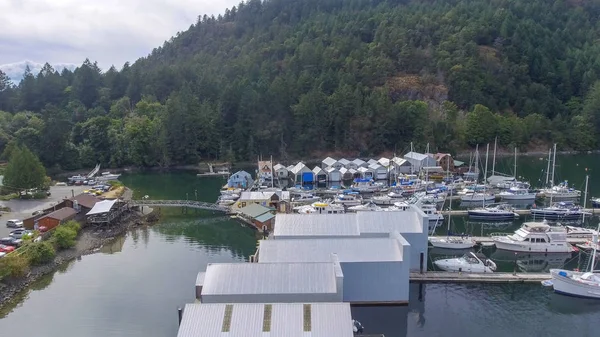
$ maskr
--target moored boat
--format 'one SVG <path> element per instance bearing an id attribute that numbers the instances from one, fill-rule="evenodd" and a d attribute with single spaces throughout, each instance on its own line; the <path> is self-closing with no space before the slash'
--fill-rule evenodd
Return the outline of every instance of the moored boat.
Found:
<path id="1" fill-rule="evenodd" d="M 493 234 L 492 239 L 498 249 L 519 252 L 535 252 L 558 253 L 573 252 L 573 247 L 567 241 L 567 233 L 565 228 L 551 226 L 545 223 L 535 222 L 526 222 L 512 234 Z"/>
<path id="2" fill-rule="evenodd" d="M 543 208 L 532 208 L 531 213 L 532 217 L 545 219 L 552 220 L 577 220 L 581 218 L 585 215 L 592 215 L 589 213 L 584 211 L 579 207 L 572 202 L 563 201 L 563 202 L 554 203 L 552 206 Z"/>
<path id="3" fill-rule="evenodd" d="M 487 206 L 469 210 L 468 211 L 469 218 L 477 220 L 498 221 L 504 221 L 513 220 L 519 216 L 510 205 L 504 204 L 500 204 L 498 205 L 489 205 Z"/>
<path id="4" fill-rule="evenodd" d="M 496 264 L 490 259 L 483 254 L 479 253 L 470 252 L 459 258 L 439 259 L 434 261 L 435 266 L 445 271 L 456 272 L 479 273 L 493 273 L 497 268 Z"/>

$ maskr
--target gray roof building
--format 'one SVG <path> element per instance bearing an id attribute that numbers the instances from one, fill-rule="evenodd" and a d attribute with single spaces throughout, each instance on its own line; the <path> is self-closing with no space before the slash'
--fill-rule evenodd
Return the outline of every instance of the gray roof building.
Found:
<path id="1" fill-rule="evenodd" d="M 353 337 L 351 312 L 349 303 L 247 303 L 217 304 L 186 304 L 177 337 L 213 337 L 217 336 L 240 337 Z"/>

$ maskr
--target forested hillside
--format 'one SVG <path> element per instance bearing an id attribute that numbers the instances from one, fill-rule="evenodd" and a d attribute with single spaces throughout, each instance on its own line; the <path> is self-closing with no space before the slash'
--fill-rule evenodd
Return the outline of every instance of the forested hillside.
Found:
<path id="1" fill-rule="evenodd" d="M 525 149 L 557 142 L 564 148 L 580 150 L 595 149 L 600 142 L 600 74 L 600 2 L 596 0 L 549 1 L 467 0 L 411 1 L 357 0 L 252 0 L 226 11 L 222 17 L 199 16 L 198 22 L 133 64 L 126 63 L 119 72 L 114 67 L 104 72 L 87 59 L 76 71 L 63 70 L 60 74 L 47 65 L 39 74 L 26 73 L 22 82 L 15 87 L 5 78 L 0 80 L 0 152 L 20 142 L 38 154 L 45 165 L 71 169 L 101 163 L 114 166 L 163 166 L 192 163 L 205 159 L 243 160 L 256 158 L 257 154 L 298 157 L 333 151 L 362 155 L 405 149 L 411 141 L 421 145 L 429 142 L 435 151 L 454 151 L 497 139 L 501 145 Z"/>

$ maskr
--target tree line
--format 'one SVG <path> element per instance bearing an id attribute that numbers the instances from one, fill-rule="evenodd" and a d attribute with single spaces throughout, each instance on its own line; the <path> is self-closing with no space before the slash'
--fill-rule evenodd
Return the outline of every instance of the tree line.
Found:
<path id="1" fill-rule="evenodd" d="M 363 156 L 407 148 L 411 141 L 421 145 L 429 142 L 434 150 L 451 152 L 498 139 L 501 146 L 526 148 L 555 142 L 574 150 L 589 150 L 598 147 L 600 123 L 600 45 L 596 43 L 600 5 L 597 1 L 433 0 L 429 1 L 357 0 L 249 0 L 216 17 L 200 16 L 196 23 L 134 63 L 102 71 L 96 63 L 86 60 L 78 69 L 56 72 L 48 63 L 37 75 L 27 71 L 18 86 L 0 73 L 0 152 L 22 144 L 38 155 L 45 166 L 73 169 L 101 164 L 113 166 L 165 166 L 194 163 L 203 159 L 254 160 L 259 153 L 285 157 L 305 157 L 332 150 Z"/>

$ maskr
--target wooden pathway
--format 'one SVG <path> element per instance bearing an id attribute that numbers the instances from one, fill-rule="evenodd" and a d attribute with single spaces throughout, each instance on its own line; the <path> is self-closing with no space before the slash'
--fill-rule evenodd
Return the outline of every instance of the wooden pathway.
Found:
<path id="1" fill-rule="evenodd" d="M 551 277 L 549 273 L 512 273 L 508 272 L 488 273 L 468 273 L 427 271 L 421 274 L 417 272 L 410 274 L 410 281 L 417 283 L 497 283 L 541 283 L 541 281 L 550 279 Z"/>
<path id="2" fill-rule="evenodd" d="M 131 200 L 130 204 L 134 206 L 166 207 L 186 207 L 227 213 L 230 212 L 230 208 L 216 204 L 204 202 L 189 200 Z"/>

